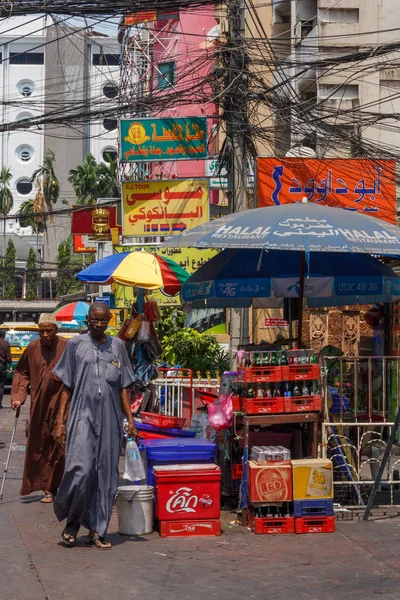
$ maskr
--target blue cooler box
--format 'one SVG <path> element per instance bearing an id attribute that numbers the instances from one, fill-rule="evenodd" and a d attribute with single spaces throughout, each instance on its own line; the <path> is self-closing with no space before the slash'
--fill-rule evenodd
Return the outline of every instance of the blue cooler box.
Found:
<path id="1" fill-rule="evenodd" d="M 189 429 L 163 428 L 157 427 L 150 424 L 144 423 L 135 419 L 135 426 L 138 431 L 152 432 L 167 435 L 172 437 L 195 438 L 196 432 Z"/>
<path id="2" fill-rule="evenodd" d="M 173 438 L 169 439 L 139 440 L 138 445 L 141 452 L 145 455 L 147 467 L 147 484 L 153 486 L 152 468 L 156 465 L 184 464 L 207 463 L 213 463 L 216 451 L 216 445 L 208 440 L 195 438 Z"/>

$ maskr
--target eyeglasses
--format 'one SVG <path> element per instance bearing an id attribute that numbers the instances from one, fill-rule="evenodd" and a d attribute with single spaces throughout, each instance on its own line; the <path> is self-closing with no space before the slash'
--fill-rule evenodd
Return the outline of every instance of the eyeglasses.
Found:
<path id="1" fill-rule="evenodd" d="M 105 319 L 99 319 L 91 318 L 90 317 L 89 322 L 93 323 L 108 324 L 110 319 L 109 318 Z"/>

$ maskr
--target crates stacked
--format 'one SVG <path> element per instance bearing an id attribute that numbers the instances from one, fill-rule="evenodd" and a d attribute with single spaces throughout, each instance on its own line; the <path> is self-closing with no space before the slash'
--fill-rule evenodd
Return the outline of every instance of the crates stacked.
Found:
<path id="1" fill-rule="evenodd" d="M 330 533 L 335 531 L 335 521 L 333 503 L 333 487 L 332 464 L 330 460 L 326 459 L 304 459 L 304 460 L 292 460 L 293 480 L 293 499 L 295 533 L 299 534 L 308 533 Z"/>
<path id="2" fill-rule="evenodd" d="M 215 464 L 187 464 L 185 465 L 175 465 L 153 466 L 153 472 L 156 506 L 156 516 L 158 520 L 160 537 L 217 536 L 221 534 L 220 506 L 221 469 Z"/>
<path id="3" fill-rule="evenodd" d="M 293 497 L 292 486 L 292 470 L 289 450 L 281 446 L 254 446 L 251 451 L 251 459 L 248 463 L 248 473 L 249 526 L 255 534 L 287 534 L 294 533 L 294 522 L 292 501 Z"/>
<path id="4" fill-rule="evenodd" d="M 315 362 L 315 358 L 311 350 L 297 350 L 293 351 L 245 352 L 242 358 L 241 365 L 238 369 L 238 382 L 234 397 L 240 399 L 240 411 L 246 414 L 272 414 L 321 411 L 322 405 L 322 397 L 320 393 L 320 367 Z"/>

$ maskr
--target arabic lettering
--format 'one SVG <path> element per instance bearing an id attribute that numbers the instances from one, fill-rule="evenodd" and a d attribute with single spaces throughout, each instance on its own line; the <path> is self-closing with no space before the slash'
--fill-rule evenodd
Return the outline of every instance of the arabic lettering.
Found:
<path id="1" fill-rule="evenodd" d="M 376 196 L 381 195 L 382 191 L 382 174 L 383 168 L 379 165 L 375 167 L 376 172 L 376 176 L 373 180 L 371 186 L 368 186 L 366 179 L 361 179 L 353 186 L 349 186 L 343 178 L 337 177 L 334 184 L 334 177 L 332 168 L 327 170 L 327 177 L 318 181 L 316 178 L 311 178 L 303 185 L 299 178 L 293 177 L 289 178 L 291 183 L 288 188 L 289 195 L 301 195 L 301 200 L 304 196 L 310 201 L 315 200 L 317 203 L 325 201 L 330 194 L 343 195 L 353 194 L 355 197 L 352 202 L 358 203 L 362 202 L 366 199 L 371 202 L 376 201 Z M 281 205 L 281 196 L 283 185 L 282 181 L 284 177 L 285 165 L 280 164 L 274 166 L 272 174 L 272 179 L 275 185 L 271 195 L 271 199 L 275 205 Z M 379 207 L 375 206 L 373 208 L 363 209 L 366 212 L 379 212 Z"/>

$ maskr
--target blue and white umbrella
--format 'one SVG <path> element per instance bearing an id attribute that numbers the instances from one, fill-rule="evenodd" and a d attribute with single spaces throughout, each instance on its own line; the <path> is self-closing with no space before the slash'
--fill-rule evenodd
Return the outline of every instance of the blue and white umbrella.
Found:
<path id="1" fill-rule="evenodd" d="M 268 251 L 253 249 L 229 249 L 221 252 L 211 259 L 193 274 L 182 286 L 182 300 L 187 303 L 191 303 L 194 308 L 249 307 L 255 299 L 268 298 L 272 296 L 280 298 L 297 298 L 300 294 L 300 252 Z M 372 256 L 365 254 L 337 254 L 322 252 L 310 254 L 305 268 L 304 295 L 308 297 L 311 305 L 318 298 L 318 304 L 327 305 L 343 305 L 361 303 L 390 302 L 400 298 L 400 278 L 388 267 Z"/>
<path id="2" fill-rule="evenodd" d="M 368 217 L 360 213 L 319 205 L 315 203 L 297 203 L 249 210 L 229 215 L 199 226 L 167 240 L 163 245 L 175 247 L 218 248 L 262 248 L 270 250 L 325 252 L 365 253 L 375 255 L 400 255 L 400 228 L 373 217 Z"/>

